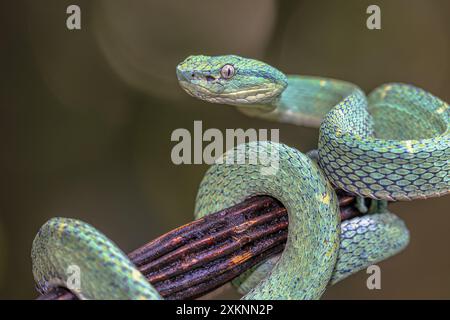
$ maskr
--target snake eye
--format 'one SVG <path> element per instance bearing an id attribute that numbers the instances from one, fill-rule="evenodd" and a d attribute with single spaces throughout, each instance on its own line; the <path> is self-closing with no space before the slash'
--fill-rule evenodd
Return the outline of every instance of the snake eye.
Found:
<path id="1" fill-rule="evenodd" d="M 233 77 L 235 73 L 235 69 L 233 65 L 229 64 L 227 64 L 222 67 L 220 72 L 222 77 L 225 79 L 229 79 Z"/>

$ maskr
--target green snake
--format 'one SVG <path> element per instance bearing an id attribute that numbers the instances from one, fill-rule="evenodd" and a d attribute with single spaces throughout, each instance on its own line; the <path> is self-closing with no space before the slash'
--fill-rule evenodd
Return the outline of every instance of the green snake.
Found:
<path id="1" fill-rule="evenodd" d="M 405 248 L 409 240 L 409 233 L 402 220 L 387 210 L 387 201 L 411 200 L 441 196 L 450 192 L 450 140 L 448 104 L 424 90 L 406 84 L 386 84 L 373 91 L 368 97 L 355 84 L 333 79 L 299 76 L 288 76 L 264 62 L 232 55 L 220 56 L 190 56 L 176 67 L 177 77 L 182 88 L 192 96 L 213 103 L 234 105 L 245 114 L 271 120 L 315 127 L 320 127 L 317 157 L 310 157 L 284 144 L 270 141 L 252 141 L 229 150 L 206 172 L 197 194 L 195 214 L 197 218 L 233 205 L 255 195 L 270 195 L 279 200 L 287 209 L 289 217 L 288 237 L 286 247 L 281 256 L 275 257 L 248 271 L 234 281 L 246 299 L 319 299 L 328 285 L 338 282 L 353 273 L 390 256 Z M 135 268 L 123 252 L 97 230 L 84 222 L 65 218 L 53 218 L 43 226 L 34 240 L 32 250 L 33 273 L 39 290 L 45 292 L 54 286 L 66 286 L 68 267 L 77 264 L 81 273 L 81 287 L 72 290 L 78 297 L 88 299 L 161 299 L 160 295 Z M 333 186 L 358 196 L 359 210 L 368 213 L 340 223 L 337 199 Z M 365 208 L 363 198 L 373 199 L 369 208 Z M 256 156 L 277 161 L 252 161 Z"/>

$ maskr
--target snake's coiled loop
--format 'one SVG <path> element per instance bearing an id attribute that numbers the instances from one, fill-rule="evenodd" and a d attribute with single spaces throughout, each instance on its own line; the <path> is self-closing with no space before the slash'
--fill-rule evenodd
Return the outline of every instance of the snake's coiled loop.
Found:
<path id="1" fill-rule="evenodd" d="M 223 163 L 212 166 L 207 172 L 201 184 L 196 203 L 196 219 L 209 213 L 226 208 L 254 195 L 270 195 L 281 201 L 288 211 L 289 217 L 289 227 L 287 245 L 280 259 L 269 276 L 263 280 L 243 298 L 250 299 L 315 299 L 321 296 L 331 276 L 337 257 L 339 238 L 339 213 L 337 198 L 333 189 L 319 168 L 310 158 L 296 150 L 285 145 L 267 141 L 263 141 L 240 145 L 233 150 L 228 151 L 223 158 Z M 270 154 L 271 164 L 264 165 L 251 162 L 263 154 Z M 246 159 L 240 163 L 235 163 L 235 159 Z M 269 167 L 274 170 L 263 171 Z M 228 164 L 231 156 L 231 164 Z"/>
<path id="2" fill-rule="evenodd" d="M 339 224 L 339 212 L 335 192 L 315 162 L 297 150 L 275 142 L 261 141 L 241 145 L 227 152 L 223 158 L 209 169 L 202 180 L 196 202 L 196 217 L 199 218 L 207 214 L 233 205 L 257 194 L 270 195 L 281 201 L 287 209 L 289 217 L 289 229 L 287 245 L 281 257 L 275 257 L 248 271 L 233 281 L 245 299 L 316 299 L 320 297 L 327 285 L 331 285 L 364 268 L 389 257 L 405 248 L 409 241 L 409 233 L 403 221 L 383 207 L 373 209 L 376 214 L 357 217 Z M 253 161 L 258 154 L 269 155 L 272 160 L 271 165 Z M 232 163 L 240 158 L 241 163 Z"/>
<path id="3" fill-rule="evenodd" d="M 440 196 L 450 192 L 450 135 L 449 116 L 450 110 L 447 103 L 420 88 L 403 84 L 385 84 L 375 90 L 368 96 L 369 104 L 360 89 L 355 91 L 326 114 L 320 127 L 319 148 L 319 163 L 327 177 L 338 187 L 354 194 L 375 199 L 383 199 L 391 201 L 421 199 Z M 371 130 L 375 130 L 377 138 L 373 137 Z"/>
<path id="4" fill-rule="evenodd" d="M 41 227 L 33 242 L 32 249 L 32 270 L 38 289 L 42 294 L 57 286 L 68 288 L 80 299 L 110 300 L 127 299 L 152 299 L 162 299 L 157 291 L 136 268 L 128 258 L 115 244 L 99 231 L 90 225 L 78 220 L 66 218 L 53 218 Z"/>

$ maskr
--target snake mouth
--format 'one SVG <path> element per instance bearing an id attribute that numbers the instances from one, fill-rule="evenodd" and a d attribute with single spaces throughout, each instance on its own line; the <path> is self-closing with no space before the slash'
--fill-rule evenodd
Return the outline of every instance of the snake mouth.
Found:
<path id="1" fill-rule="evenodd" d="M 213 103 L 225 104 L 242 106 L 249 105 L 255 105 L 267 103 L 276 97 L 278 93 L 278 91 L 268 87 L 248 88 L 231 92 L 223 92 L 221 93 L 215 92 L 200 84 L 195 84 L 189 81 L 179 79 L 179 83 L 183 90 L 193 97 Z"/>
<path id="2" fill-rule="evenodd" d="M 262 98 L 271 96 L 271 90 L 268 88 L 252 88 L 243 90 L 239 90 L 232 92 L 220 93 L 214 92 L 207 88 L 199 84 L 194 84 L 188 81 L 181 80 L 179 82 L 181 87 L 189 94 L 195 97 L 206 100 L 208 97 L 220 100 L 220 99 L 234 101 L 243 103 L 244 102 L 248 102 L 253 100 L 253 98 Z"/>

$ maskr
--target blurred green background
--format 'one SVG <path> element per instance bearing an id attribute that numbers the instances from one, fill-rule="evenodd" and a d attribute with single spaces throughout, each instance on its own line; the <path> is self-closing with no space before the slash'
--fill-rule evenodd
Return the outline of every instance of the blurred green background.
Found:
<path id="1" fill-rule="evenodd" d="M 236 54 L 262 59 L 286 72 L 333 77 L 356 83 L 368 92 L 382 83 L 396 81 L 412 83 L 428 90 L 445 100 L 450 102 L 450 2 L 446 0 L 425 1 L 413 0 L 375 1 L 381 8 L 382 30 L 369 31 L 366 27 L 366 7 L 375 2 L 362 0 L 320 1 L 315 0 L 291 1 L 256 0 L 248 1 L 135 1 L 117 0 L 63 1 L 59 0 L 11 1 L 1 3 L 1 94 L 0 137 L 1 141 L 0 228 L 0 299 L 28 299 L 36 297 L 31 269 L 30 252 L 31 243 L 40 226 L 48 219 L 55 216 L 73 217 L 87 221 L 102 231 L 127 252 L 167 231 L 191 220 L 197 188 L 207 165 L 173 165 L 170 159 L 172 131 L 178 128 L 193 129 L 193 120 L 203 120 L 203 128 L 279 128 L 282 141 L 303 151 L 315 148 L 319 130 L 277 124 L 245 117 L 233 108 L 205 103 L 187 96 L 178 86 L 175 74 L 175 65 L 190 54 Z M 367 277 L 364 271 L 327 290 L 324 299 L 360 298 L 450 298 L 450 197 L 393 204 L 391 209 L 405 220 L 411 232 L 411 243 L 404 252 L 380 264 L 382 272 L 382 290 L 369 291 L 365 286 Z M 77 3 L 82 9 L 82 31 L 69 31 L 66 27 L 66 7 Z M 229 289 L 221 297 L 239 297 Z"/>

